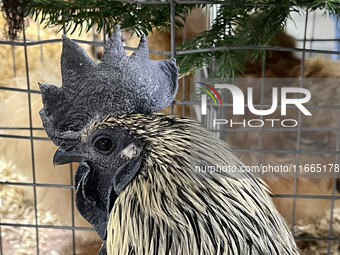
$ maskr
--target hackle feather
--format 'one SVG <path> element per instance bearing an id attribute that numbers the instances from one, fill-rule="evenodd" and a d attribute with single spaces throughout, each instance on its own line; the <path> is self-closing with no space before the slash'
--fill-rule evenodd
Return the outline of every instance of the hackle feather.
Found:
<path id="1" fill-rule="evenodd" d="M 140 172 L 118 197 L 111 212 L 108 227 L 107 250 L 109 255 L 136 254 L 178 254 L 298 254 L 294 240 L 286 224 L 275 208 L 268 194 L 267 188 L 263 181 L 250 173 L 238 171 L 233 173 L 219 172 L 203 172 L 195 171 L 194 165 L 205 165 L 236 166 L 239 171 L 243 165 L 241 161 L 235 157 L 225 143 L 214 136 L 195 121 L 188 119 L 154 114 L 147 116 L 138 114 L 107 118 L 103 121 L 92 126 L 91 129 L 121 127 L 144 142 L 146 150 Z"/>

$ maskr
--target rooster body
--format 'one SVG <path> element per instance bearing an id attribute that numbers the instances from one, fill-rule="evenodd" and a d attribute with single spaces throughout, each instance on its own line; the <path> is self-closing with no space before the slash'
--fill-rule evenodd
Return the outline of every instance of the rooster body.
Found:
<path id="1" fill-rule="evenodd" d="M 152 113 L 165 108 L 173 101 L 178 89 L 178 69 L 174 59 L 169 60 L 151 61 L 148 55 L 146 37 L 142 36 L 140 44 L 132 56 L 126 56 L 121 42 L 119 26 L 107 44 L 101 63 L 95 64 L 79 45 L 64 36 L 61 62 L 63 81 L 62 87 L 46 84 L 39 84 L 44 106 L 40 113 L 47 134 L 59 148 L 53 157 L 54 164 L 59 165 L 74 162 L 80 163 L 75 175 L 75 198 L 78 211 L 95 229 L 104 242 L 99 254 L 120 255 L 177 255 L 196 254 L 201 255 L 262 254 L 298 254 L 295 242 L 286 224 L 275 208 L 263 182 L 251 173 L 243 171 L 243 165 L 232 153 L 225 143 L 215 137 L 194 120 Z M 211 171 L 201 170 L 218 165 L 230 171 Z"/>
<path id="2" fill-rule="evenodd" d="M 98 129 L 110 129 L 123 130 L 143 143 L 142 162 L 138 175 L 134 179 L 119 195 L 115 201 L 109 217 L 107 232 L 107 251 L 109 255 L 122 254 L 224 254 L 298 254 L 294 241 L 284 221 L 274 207 L 263 182 L 252 174 L 241 171 L 243 165 L 232 153 L 223 141 L 216 138 L 196 121 L 188 119 L 162 115 L 145 115 L 138 114 L 118 117 L 110 117 L 91 126 L 91 132 Z M 200 172 L 195 169 L 195 165 L 205 165 L 236 166 L 237 170 L 233 173 L 217 172 Z M 87 130 L 86 137 L 91 136 Z"/>

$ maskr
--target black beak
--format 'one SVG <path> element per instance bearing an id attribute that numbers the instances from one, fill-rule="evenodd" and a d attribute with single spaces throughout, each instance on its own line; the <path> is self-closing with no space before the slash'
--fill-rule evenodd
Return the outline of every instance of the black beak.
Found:
<path id="1" fill-rule="evenodd" d="M 82 157 L 79 155 L 73 154 L 75 153 L 68 152 L 60 148 L 55 152 L 53 159 L 53 164 L 54 166 L 61 165 L 74 162 L 80 162 L 82 161 Z"/>

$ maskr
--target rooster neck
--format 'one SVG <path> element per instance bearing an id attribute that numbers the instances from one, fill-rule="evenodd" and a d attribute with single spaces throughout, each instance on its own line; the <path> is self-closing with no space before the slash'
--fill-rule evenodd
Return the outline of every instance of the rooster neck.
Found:
<path id="1" fill-rule="evenodd" d="M 183 120 L 179 120 L 168 127 L 164 123 L 149 127 L 136 132 L 148 142 L 147 150 L 142 167 L 139 174 L 118 197 L 111 212 L 108 227 L 108 254 L 184 254 L 298 254 L 293 239 L 281 216 L 277 213 L 262 181 L 248 174 L 237 173 L 230 175 L 223 173 L 196 173 L 192 171 L 192 164 L 210 164 L 231 165 L 239 167 L 243 164 L 233 155 L 224 143 L 214 137 L 197 123 L 186 123 L 178 124 Z"/>

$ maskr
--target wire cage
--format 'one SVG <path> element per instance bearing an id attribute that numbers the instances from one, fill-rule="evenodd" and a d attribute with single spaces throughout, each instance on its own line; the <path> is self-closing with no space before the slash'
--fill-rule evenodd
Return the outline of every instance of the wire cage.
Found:
<path id="1" fill-rule="evenodd" d="M 96 254 L 101 242 L 92 227 L 83 220 L 75 208 L 73 178 L 76 166 L 70 165 L 53 169 L 52 158 L 56 148 L 48 139 L 42 127 L 38 113 L 42 105 L 40 99 L 37 82 L 61 85 L 59 61 L 61 50 L 61 33 L 56 34 L 54 28 L 44 28 L 30 20 L 30 26 L 23 30 L 21 40 L 14 42 L 5 40 L 3 35 L 0 41 L 1 52 L 0 117 L 0 199 L 1 207 L 0 230 L 0 254 Z M 338 22 L 337 18 L 323 17 L 322 11 L 309 12 L 305 10 L 304 15 L 292 14 L 292 20 L 286 23 L 286 32 L 296 38 L 288 37 L 276 46 L 249 45 L 241 50 L 253 49 L 274 50 L 280 53 L 291 53 L 289 61 L 301 60 L 294 64 L 300 75 L 295 76 L 298 87 L 310 86 L 305 81 L 308 77 L 328 79 L 318 81 L 312 93 L 319 93 L 323 97 L 317 97 L 305 107 L 316 116 L 312 121 L 315 125 L 306 122 L 303 115 L 297 111 L 293 113 L 300 123 L 307 124 L 297 126 L 287 132 L 282 128 L 270 129 L 265 127 L 251 128 L 236 128 L 224 127 L 216 130 L 211 124 L 213 118 L 225 118 L 231 114 L 232 106 L 230 95 L 226 95 L 221 109 L 208 117 L 201 116 L 199 107 L 191 107 L 200 104 L 189 99 L 190 87 L 196 87 L 196 83 L 190 86 L 190 77 L 186 77 L 181 80 L 179 94 L 168 110 L 172 113 L 184 116 L 194 115 L 209 129 L 228 143 L 238 157 L 248 164 L 260 165 L 265 163 L 298 165 L 305 164 L 321 164 L 326 166 L 339 164 L 340 114 L 338 79 L 340 75 L 340 65 L 336 61 L 339 55 L 339 45 Z M 274 191 L 273 198 L 280 211 L 289 223 L 301 250 L 301 254 L 338 254 L 340 250 L 340 219 L 337 171 L 333 171 L 331 175 L 314 178 L 301 177 L 298 173 L 268 180 L 269 186 Z M 176 52 L 175 11 L 175 4 L 182 1 L 172 0 L 161 4 L 169 4 L 171 9 L 171 32 L 157 43 L 149 45 L 151 54 L 174 57 L 188 52 Z M 89 33 L 80 35 L 74 34 L 68 36 L 80 43 L 94 60 L 99 61 L 108 36 L 93 29 Z M 271 67 L 266 62 L 260 66 L 257 78 L 258 97 L 255 106 L 262 109 L 271 106 L 266 100 L 267 92 L 265 88 Z M 218 5 L 212 3 L 204 10 L 200 10 L 196 17 L 207 27 L 214 18 Z M 198 24 L 188 18 L 179 40 L 183 42 L 187 40 L 191 31 Z M 136 46 L 136 40 L 124 34 L 126 50 L 131 52 Z M 193 81 L 198 81 L 209 77 L 209 69 L 197 71 Z M 333 71 L 332 75 L 312 76 L 322 68 Z M 170 42 L 170 49 L 164 50 L 161 45 Z M 293 40 L 294 44 L 284 44 L 285 40 Z M 289 154 L 289 163 L 282 158 Z M 272 65 L 281 68 L 278 61 Z M 275 59 L 278 55 L 273 54 L 271 58 Z M 282 133 L 292 134 L 286 137 Z"/>

